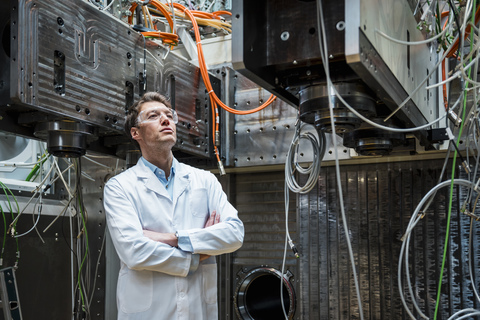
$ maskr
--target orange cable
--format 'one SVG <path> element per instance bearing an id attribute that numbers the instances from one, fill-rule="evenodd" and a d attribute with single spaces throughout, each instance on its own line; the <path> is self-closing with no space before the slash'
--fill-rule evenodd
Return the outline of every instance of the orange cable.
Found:
<path id="1" fill-rule="evenodd" d="M 448 109 L 448 105 L 447 90 L 446 83 L 444 83 L 443 86 L 443 95 L 444 105 L 446 110 Z M 444 59 L 442 62 L 442 80 L 443 82 L 446 78 L 446 74 L 445 65 L 446 60 Z"/>
<path id="2" fill-rule="evenodd" d="M 221 18 L 218 16 L 223 15 L 227 15 L 231 16 L 232 14 L 231 12 L 222 10 L 217 11 L 213 12 L 212 11 L 212 16 L 215 17 Z"/>
<path id="3" fill-rule="evenodd" d="M 448 54 L 447 53 L 447 57 L 451 57 L 454 55 L 457 50 L 459 46 L 459 42 L 460 34 L 459 32 L 459 36 L 451 47 Z M 477 24 L 479 22 L 480 18 L 480 6 L 479 4 L 475 13 L 475 24 Z M 465 35 L 464 39 L 465 39 L 470 35 L 471 25 L 467 25 L 467 26 L 465 29 Z"/>
<path id="4" fill-rule="evenodd" d="M 447 88 L 446 83 L 444 83 L 443 86 L 443 97 L 445 109 L 446 109 L 447 111 L 448 107 Z M 444 11 L 446 12 L 442 12 L 441 16 L 442 18 L 447 17 L 442 29 L 443 30 L 445 29 L 448 22 L 449 11 Z M 442 61 L 442 80 L 443 82 L 446 78 L 446 72 L 445 68 L 446 58 Z"/>
<path id="5" fill-rule="evenodd" d="M 148 32 L 141 32 L 142 35 L 149 37 L 159 38 L 165 43 L 171 45 L 178 45 L 178 35 L 174 33 L 162 32 L 146 31 Z M 156 8 L 162 12 L 166 18 L 172 31 L 174 31 L 174 26 L 173 21 L 169 14 L 157 0 L 151 0 L 151 2 Z M 131 24 L 133 23 L 133 15 L 135 10 L 138 5 L 137 3 L 133 3 L 129 10 L 132 14 L 128 18 L 128 23 Z M 145 22 L 148 23 L 148 21 Z"/>
<path id="6" fill-rule="evenodd" d="M 192 13 L 187 9 L 185 9 L 185 13 L 189 18 L 192 22 L 197 43 L 198 56 L 199 60 L 200 71 L 209 95 L 213 101 L 214 101 L 224 109 L 229 112 L 234 114 L 241 115 L 251 114 L 259 111 L 263 109 L 272 103 L 276 98 L 272 93 L 269 98 L 265 103 L 258 107 L 253 109 L 249 110 L 242 111 L 231 108 L 224 104 L 218 97 L 213 90 L 209 77 L 204 57 L 198 25 Z"/>

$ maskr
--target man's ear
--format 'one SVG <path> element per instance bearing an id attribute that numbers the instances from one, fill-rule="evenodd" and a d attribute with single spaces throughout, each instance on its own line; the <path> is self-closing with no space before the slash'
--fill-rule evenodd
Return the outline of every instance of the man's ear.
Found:
<path id="1" fill-rule="evenodd" d="M 132 139 L 137 140 L 139 139 L 140 135 L 139 131 L 137 127 L 132 127 L 130 132 L 131 134 Z"/>

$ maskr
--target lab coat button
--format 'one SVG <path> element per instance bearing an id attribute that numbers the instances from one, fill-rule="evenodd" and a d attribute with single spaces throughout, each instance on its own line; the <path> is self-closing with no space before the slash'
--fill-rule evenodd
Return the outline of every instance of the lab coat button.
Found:
<path id="1" fill-rule="evenodd" d="M 183 292 L 181 292 L 180 295 L 181 298 L 184 298 L 185 297 L 185 293 Z"/>

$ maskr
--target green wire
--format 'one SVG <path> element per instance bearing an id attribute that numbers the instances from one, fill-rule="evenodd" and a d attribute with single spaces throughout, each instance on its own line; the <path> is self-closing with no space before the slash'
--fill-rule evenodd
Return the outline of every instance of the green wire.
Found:
<path id="1" fill-rule="evenodd" d="M 442 282 L 448 247 L 451 216 L 453 200 L 453 191 L 455 171 L 455 167 L 457 155 L 457 148 L 455 148 L 452 167 L 451 181 L 448 212 L 447 221 L 446 232 L 442 262 L 438 286 L 436 303 L 435 307 L 434 320 L 436 320 L 440 303 Z M 457 141 L 457 145 L 459 144 L 464 126 L 466 111 L 467 96 L 468 80 L 465 85 L 464 93 L 465 92 L 463 107 L 462 122 L 459 131 Z M 473 40 L 473 31 L 471 34 L 470 51 L 472 48 Z M 471 67 L 468 71 L 468 79 L 471 75 Z M 476 8 L 476 0 L 474 0 L 473 8 Z M 472 20 L 474 24 L 475 17 L 472 13 Z M 458 36 L 461 37 L 461 34 Z"/>
<path id="2" fill-rule="evenodd" d="M 5 214 L 1 205 L 0 206 L 0 211 L 1 211 L 4 223 L 4 230 L 3 241 L 0 256 L 0 262 L 1 260 L 0 266 L 4 265 L 3 264 L 3 258 L 4 250 L 6 242 L 7 230 L 7 224 Z"/>
<path id="3" fill-rule="evenodd" d="M 84 264 L 87 257 L 88 251 L 88 237 L 86 225 L 84 217 L 82 205 L 80 199 L 78 199 L 80 211 L 80 216 L 82 217 L 82 221 L 85 234 L 86 242 L 87 243 L 84 258 L 83 256 L 82 262 L 79 269 L 78 276 L 78 284 L 80 289 L 80 293 L 82 301 L 82 304 L 85 305 L 85 302 L 83 294 L 81 287 L 81 280 L 80 282 L 81 276 L 81 272 Z"/>
<path id="4" fill-rule="evenodd" d="M 78 272 L 77 281 L 82 302 L 83 307 L 84 306 L 86 305 L 81 283 L 81 272 L 88 255 L 88 236 L 87 229 L 82 202 L 81 189 L 77 189 L 77 199 L 79 207 L 80 215 L 82 219 L 83 228 L 85 235 L 86 244 L 85 253 L 84 255 Z M 81 173 L 79 173 L 77 179 L 81 179 Z M 78 166 L 79 164 L 77 162 L 77 169 L 78 171 Z"/>
<path id="5" fill-rule="evenodd" d="M 35 174 L 35 176 L 33 179 L 34 181 L 38 174 L 39 173 L 37 173 L 41 165 L 45 164 L 43 163 L 48 159 L 48 155 L 49 156 L 47 151 L 46 150 L 42 156 L 41 155 L 40 162 L 36 164 L 27 177 L 25 181 L 32 181 L 32 178 Z"/>
<path id="6" fill-rule="evenodd" d="M 20 213 L 20 208 L 16 198 L 13 193 L 4 183 L 0 181 L 0 185 L 2 188 L 5 194 L 7 201 L 9 205 L 10 212 L 12 216 L 12 219 L 15 219 L 15 215 L 14 217 L 12 206 L 7 192 L 7 189 L 9 193 L 10 193 L 14 200 L 17 206 L 17 213 Z M 19 247 L 18 238 L 15 238 L 17 253 L 16 259 L 16 263 L 18 264 L 20 256 L 19 255 L 19 251 L 20 253 Z M 15 221 L 14 228 L 15 228 L 17 223 Z M 6 231 L 5 234 L 6 236 Z"/>

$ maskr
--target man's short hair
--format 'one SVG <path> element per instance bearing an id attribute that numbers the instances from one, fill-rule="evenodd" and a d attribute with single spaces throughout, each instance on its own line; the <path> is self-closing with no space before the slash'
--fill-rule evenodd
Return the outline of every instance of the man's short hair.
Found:
<path id="1" fill-rule="evenodd" d="M 149 102 L 155 101 L 163 104 L 171 109 L 171 105 L 167 98 L 163 95 L 157 92 L 146 92 L 139 100 L 127 109 L 124 127 L 127 136 L 131 137 L 131 128 L 137 126 L 136 122 L 139 112 L 139 110 L 144 103 Z M 139 148 L 138 142 L 132 139 L 134 144 Z"/>

